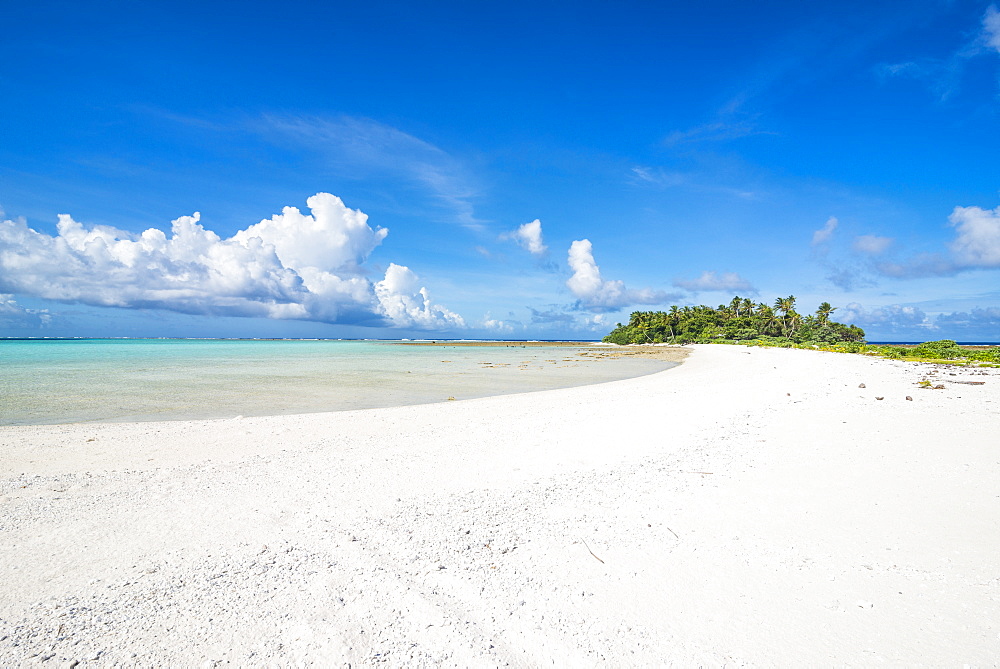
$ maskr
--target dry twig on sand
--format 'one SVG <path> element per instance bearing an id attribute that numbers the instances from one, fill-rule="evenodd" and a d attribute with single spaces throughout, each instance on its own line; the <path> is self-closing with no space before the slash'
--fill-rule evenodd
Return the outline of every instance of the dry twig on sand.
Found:
<path id="1" fill-rule="evenodd" d="M 582 538 L 580 538 L 580 542 L 585 546 L 590 554 L 596 559 L 603 564 L 604 564 L 604 560 L 603 560 L 595 554 L 593 552 Z"/>

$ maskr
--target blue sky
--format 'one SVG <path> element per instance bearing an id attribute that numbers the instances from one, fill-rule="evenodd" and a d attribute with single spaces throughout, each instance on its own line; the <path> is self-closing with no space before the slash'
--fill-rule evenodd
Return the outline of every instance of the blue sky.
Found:
<path id="1" fill-rule="evenodd" d="M 55 2 L 5 3 L 0 84 L 0 336 L 159 336 L 599 338 L 632 311 L 728 302 L 734 294 L 767 302 L 792 293 L 805 313 L 827 300 L 839 308 L 833 317 L 865 327 L 870 340 L 1000 340 L 1000 13 L 986 2 L 489 2 L 369 3 Z"/>

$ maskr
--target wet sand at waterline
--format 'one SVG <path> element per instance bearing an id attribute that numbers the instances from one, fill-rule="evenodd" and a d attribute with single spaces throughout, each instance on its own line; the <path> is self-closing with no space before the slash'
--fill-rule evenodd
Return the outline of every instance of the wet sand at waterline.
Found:
<path id="1" fill-rule="evenodd" d="M 588 386 L 415 406 L 220 420 L 1 427 L 0 432 L 0 660 L 4 664 L 242 664 L 541 665 L 992 665 L 1000 655 L 1000 447 L 996 439 L 1000 370 L 938 370 L 933 391 L 915 385 L 932 370 L 920 364 L 799 350 L 697 345 L 683 365 L 655 374 Z"/>

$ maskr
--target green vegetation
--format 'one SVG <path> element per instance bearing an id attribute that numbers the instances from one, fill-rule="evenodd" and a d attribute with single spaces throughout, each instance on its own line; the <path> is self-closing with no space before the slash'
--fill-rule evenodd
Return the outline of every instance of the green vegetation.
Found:
<path id="1" fill-rule="evenodd" d="M 938 340 L 925 342 L 914 346 L 866 345 L 863 353 L 894 359 L 906 359 L 916 361 L 959 364 L 977 364 L 981 366 L 1000 366 L 1000 346 L 973 348 L 960 346 L 953 340 Z"/>
<path id="2" fill-rule="evenodd" d="M 672 306 L 668 312 L 633 312 L 627 325 L 617 324 L 616 328 L 604 338 L 604 342 L 621 344 L 666 343 L 714 343 L 810 349 L 870 355 L 893 359 L 956 364 L 969 364 L 1000 367 L 1000 346 L 977 348 L 962 347 L 952 340 L 930 341 L 914 346 L 872 345 L 864 341 L 864 331 L 856 326 L 840 324 L 830 319 L 836 308 L 824 301 L 814 314 L 803 316 L 795 311 L 795 297 L 779 298 L 772 306 L 736 296 L 728 305 L 685 307 Z"/>
<path id="3" fill-rule="evenodd" d="M 1000 367 L 1000 346 L 975 348 L 958 346 L 954 340 L 937 340 L 910 346 L 884 345 L 875 345 L 862 342 L 855 342 L 828 344 L 783 344 L 797 348 L 808 348 L 835 352 L 858 353 L 892 359 L 949 364 Z M 771 343 L 754 341 L 747 344 L 767 346 Z"/>
<path id="4" fill-rule="evenodd" d="M 803 316 L 795 310 L 796 297 L 778 298 L 772 306 L 736 296 L 729 304 L 714 308 L 706 306 L 682 307 L 672 306 L 668 312 L 633 312 L 627 325 L 618 324 L 602 341 L 620 344 L 649 343 L 743 343 L 758 342 L 781 346 L 807 343 L 830 344 L 841 342 L 864 342 L 864 330 L 855 326 L 848 326 L 831 320 L 831 315 L 836 309 L 827 302 L 822 303 L 814 314 Z"/>

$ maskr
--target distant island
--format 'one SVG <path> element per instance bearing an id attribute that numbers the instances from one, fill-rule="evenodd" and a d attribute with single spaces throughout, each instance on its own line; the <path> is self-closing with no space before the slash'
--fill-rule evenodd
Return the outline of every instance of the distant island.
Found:
<path id="1" fill-rule="evenodd" d="M 613 331 L 603 338 L 603 342 L 619 344 L 662 343 L 707 343 L 723 341 L 735 342 L 757 340 L 785 341 L 795 344 L 809 343 L 830 344 L 845 342 L 863 342 L 865 338 L 864 330 L 854 325 L 847 325 L 833 321 L 830 316 L 837 309 L 828 302 L 821 303 L 814 314 L 802 315 L 795 310 L 796 297 L 777 298 L 772 306 L 763 302 L 755 303 L 749 299 L 736 296 L 727 305 L 683 307 L 673 306 L 667 311 L 632 312 L 628 325 L 618 323 Z"/>
<path id="2" fill-rule="evenodd" d="M 831 315 L 837 309 L 828 302 L 822 302 L 814 313 L 803 316 L 795 310 L 796 297 L 778 298 L 772 306 L 736 296 L 727 305 L 683 307 L 673 306 L 667 311 L 632 312 L 628 325 L 620 324 L 601 341 L 620 345 L 670 343 L 682 344 L 701 343 L 744 344 L 760 346 L 790 347 L 872 355 L 893 359 L 903 359 L 1000 368 L 1000 346 L 962 346 L 951 340 L 936 340 L 914 345 L 874 345 L 865 343 L 865 331 L 853 324 L 847 325 L 832 320 Z"/>

